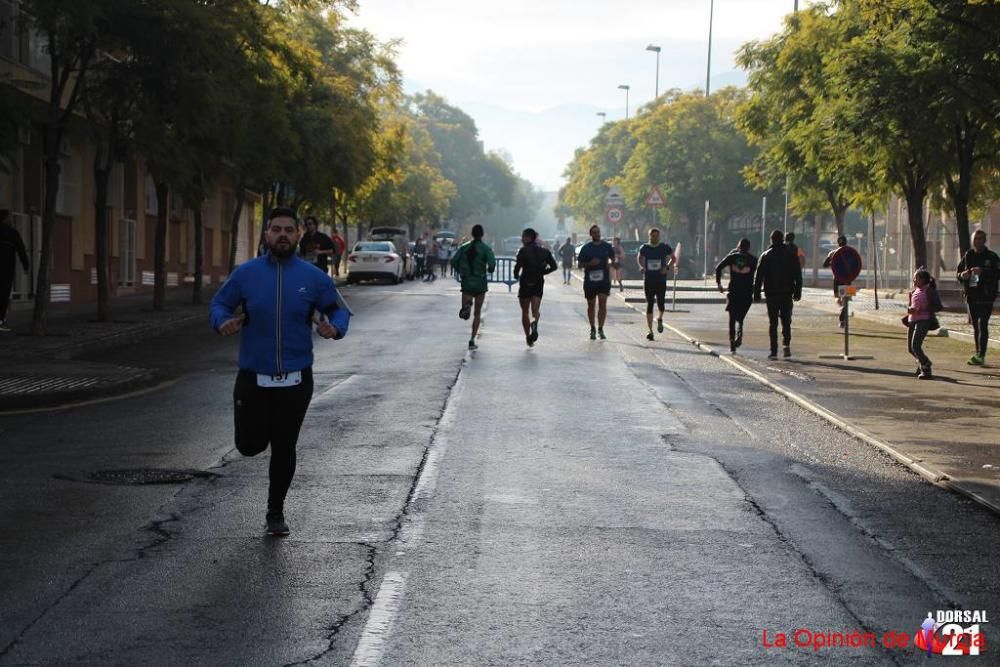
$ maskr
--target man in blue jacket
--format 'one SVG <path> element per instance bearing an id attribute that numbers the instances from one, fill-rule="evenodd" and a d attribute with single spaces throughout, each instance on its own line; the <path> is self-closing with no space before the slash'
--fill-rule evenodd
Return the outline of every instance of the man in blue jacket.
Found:
<path id="1" fill-rule="evenodd" d="M 240 265 L 217 292 L 211 303 L 211 326 L 222 335 L 240 334 L 239 370 L 234 389 L 235 445 L 244 456 L 255 456 L 271 445 L 270 478 L 266 519 L 268 534 L 285 537 L 289 532 L 284 516 L 284 501 L 295 470 L 297 438 L 313 392 L 312 364 L 313 360 L 312 323 L 317 322 L 316 332 L 325 339 L 341 339 L 347 332 L 351 312 L 340 298 L 332 280 L 314 265 L 296 256 L 301 229 L 294 212 L 286 208 L 277 208 L 271 211 L 264 233 L 265 254 Z"/>

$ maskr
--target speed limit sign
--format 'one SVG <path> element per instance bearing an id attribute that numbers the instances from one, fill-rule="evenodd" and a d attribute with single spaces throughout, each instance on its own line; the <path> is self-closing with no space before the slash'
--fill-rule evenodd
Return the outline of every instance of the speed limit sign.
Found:
<path id="1" fill-rule="evenodd" d="M 611 207 L 607 209 L 606 215 L 606 219 L 611 223 L 615 224 L 621 222 L 623 218 L 623 212 L 622 208 L 618 207 Z"/>

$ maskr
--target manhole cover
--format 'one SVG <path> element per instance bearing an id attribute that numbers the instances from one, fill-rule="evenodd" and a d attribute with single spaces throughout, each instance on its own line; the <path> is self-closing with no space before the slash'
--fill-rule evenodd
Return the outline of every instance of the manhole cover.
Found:
<path id="1" fill-rule="evenodd" d="M 207 476 L 210 474 L 194 471 L 159 469 L 120 469 L 118 470 L 103 470 L 92 473 L 89 478 L 94 481 L 124 485 L 176 484 L 189 481 L 195 477 Z"/>

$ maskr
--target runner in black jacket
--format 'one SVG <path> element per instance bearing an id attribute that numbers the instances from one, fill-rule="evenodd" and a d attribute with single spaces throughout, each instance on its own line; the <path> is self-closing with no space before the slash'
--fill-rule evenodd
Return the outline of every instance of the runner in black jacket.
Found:
<path id="1" fill-rule="evenodd" d="M 742 238 L 736 249 L 732 250 L 716 267 L 715 274 L 717 285 L 720 292 L 726 293 L 721 284 L 721 275 L 724 269 L 728 267 L 730 271 L 726 309 L 729 314 L 729 336 L 731 353 L 735 353 L 742 343 L 744 319 L 753 301 L 754 272 L 757 265 L 757 258 L 749 252 L 751 244 L 750 239 Z"/>
<path id="2" fill-rule="evenodd" d="M 528 347 L 533 346 L 538 337 L 538 323 L 540 316 L 540 304 L 543 296 L 544 276 L 556 270 L 558 266 L 551 252 L 537 243 L 537 231 L 527 227 L 522 233 L 522 246 L 517 253 L 513 275 L 520 283 L 518 295 L 522 313 L 522 323 Z M 529 306 L 532 314 L 529 319 Z"/>
<path id="3" fill-rule="evenodd" d="M 783 234 L 779 229 L 771 233 L 771 246 L 761 255 L 754 283 L 754 302 L 760 302 L 762 288 L 765 293 L 769 320 L 770 353 L 769 359 L 777 359 L 777 331 L 779 319 L 782 327 L 783 351 L 784 357 L 790 357 L 791 325 L 793 302 L 801 299 L 802 276 L 800 263 L 787 250 L 783 242 Z"/>

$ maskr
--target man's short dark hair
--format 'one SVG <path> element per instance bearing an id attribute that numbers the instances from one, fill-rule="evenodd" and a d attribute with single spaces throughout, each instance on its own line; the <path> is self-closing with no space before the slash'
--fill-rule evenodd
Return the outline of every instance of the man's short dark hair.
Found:
<path id="1" fill-rule="evenodd" d="M 780 242 L 783 242 L 784 236 L 782 231 L 777 229 L 771 232 L 770 239 L 772 243 Z"/>
<path id="2" fill-rule="evenodd" d="M 522 236 L 528 235 L 533 241 L 537 239 L 538 234 L 534 229 L 529 227 L 530 228 L 525 228 L 522 232 Z"/>
<path id="3" fill-rule="evenodd" d="M 738 244 L 738 248 L 743 251 L 748 251 L 751 246 L 751 241 L 747 238 L 741 238 Z"/>
<path id="4" fill-rule="evenodd" d="M 784 237 L 785 244 L 786 243 L 790 243 L 794 242 L 795 236 L 794 232 L 787 232 Z"/>
<path id="5" fill-rule="evenodd" d="M 311 215 L 304 218 L 304 224 L 308 224 L 310 223 L 314 224 L 318 226 L 318 222 L 316 217 Z"/>
<path id="6" fill-rule="evenodd" d="M 292 209 L 287 207 L 275 207 L 269 212 L 268 219 L 269 222 L 277 218 L 285 217 L 295 219 L 297 226 L 299 222 L 296 212 Z"/>
<path id="7" fill-rule="evenodd" d="M 837 241 L 837 245 L 840 246 L 845 246 L 847 243 L 847 238 L 844 236 L 838 236 Z"/>

